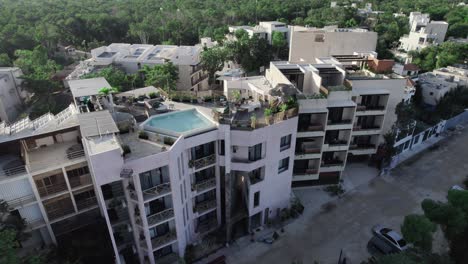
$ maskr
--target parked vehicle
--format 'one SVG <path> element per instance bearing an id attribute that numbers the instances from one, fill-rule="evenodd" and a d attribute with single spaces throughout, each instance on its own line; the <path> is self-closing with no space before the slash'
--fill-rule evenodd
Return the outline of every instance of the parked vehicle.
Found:
<path id="1" fill-rule="evenodd" d="M 399 252 L 406 250 L 409 246 L 402 236 L 397 232 L 389 228 L 384 227 L 380 225 L 377 225 L 371 228 L 375 238 L 373 242 L 381 251 L 388 252 L 388 251 Z"/>

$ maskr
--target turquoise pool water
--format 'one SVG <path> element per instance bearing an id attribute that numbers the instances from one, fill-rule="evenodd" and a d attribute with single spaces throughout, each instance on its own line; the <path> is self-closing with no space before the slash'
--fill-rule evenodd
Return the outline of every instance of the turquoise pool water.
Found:
<path id="1" fill-rule="evenodd" d="M 175 112 L 156 116 L 151 117 L 151 119 L 147 121 L 146 125 L 159 130 L 174 132 L 184 134 L 187 132 L 195 130 L 199 131 L 211 128 L 215 125 L 194 109 L 188 110 Z"/>

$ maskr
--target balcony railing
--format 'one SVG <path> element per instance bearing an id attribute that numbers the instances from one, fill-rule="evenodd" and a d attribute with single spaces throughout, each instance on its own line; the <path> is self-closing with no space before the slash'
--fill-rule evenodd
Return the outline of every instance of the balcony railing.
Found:
<path id="1" fill-rule="evenodd" d="M 376 130 L 380 129 L 380 126 L 361 126 L 357 125 L 353 127 L 353 131 L 357 131 L 372 130 Z"/>
<path id="2" fill-rule="evenodd" d="M 321 147 L 317 146 L 308 146 L 310 145 L 305 146 L 301 145 L 300 147 L 296 149 L 296 153 L 294 153 L 298 155 L 311 154 L 315 154 L 320 153 L 321 149 Z"/>
<path id="3" fill-rule="evenodd" d="M 259 176 L 254 176 L 250 175 L 249 178 L 250 184 L 253 185 L 259 182 L 263 181 L 263 178 Z"/>
<path id="4" fill-rule="evenodd" d="M 59 182 L 61 183 L 56 183 L 52 185 L 40 187 L 37 188 L 39 193 L 41 197 L 45 197 L 51 195 L 62 192 L 68 189 L 65 182 Z"/>
<path id="5" fill-rule="evenodd" d="M 67 158 L 71 160 L 73 159 L 80 158 L 84 156 L 84 150 L 82 149 L 75 150 L 71 150 L 71 148 L 66 151 Z"/>
<path id="6" fill-rule="evenodd" d="M 305 169 L 295 169 L 293 172 L 294 175 L 309 175 L 316 174 L 318 173 L 318 169 L 314 168 L 307 168 Z"/>
<path id="7" fill-rule="evenodd" d="M 350 150 L 356 150 L 371 149 L 375 149 L 376 147 L 376 145 L 372 144 L 358 144 L 356 145 L 350 145 Z"/>
<path id="8" fill-rule="evenodd" d="M 152 243 L 153 250 L 158 248 L 164 245 L 177 239 L 176 231 L 174 230 L 172 230 L 167 233 L 163 235 L 151 239 L 151 245 Z"/>
<path id="9" fill-rule="evenodd" d="M 216 177 L 215 179 L 214 177 L 209 179 L 201 181 L 192 185 L 193 190 L 197 191 L 198 192 L 211 188 L 216 186 Z"/>
<path id="10" fill-rule="evenodd" d="M 81 200 L 76 200 L 76 203 L 78 210 L 82 210 L 88 208 L 92 206 L 96 206 L 97 205 L 97 201 L 96 197 L 91 197 Z"/>
<path id="11" fill-rule="evenodd" d="M 216 163 L 216 155 L 214 154 L 212 154 L 205 157 L 198 159 L 189 161 L 189 167 L 197 169 L 199 169 L 213 164 Z"/>
<path id="12" fill-rule="evenodd" d="M 199 223 L 196 229 L 196 232 L 200 234 L 203 234 L 217 227 L 218 223 L 217 220 L 218 219 L 214 217 Z"/>
<path id="13" fill-rule="evenodd" d="M 71 188 L 75 188 L 80 186 L 84 186 L 92 184 L 92 180 L 90 174 L 86 174 L 84 175 L 72 177 L 69 177 L 69 181 Z"/>
<path id="14" fill-rule="evenodd" d="M 385 106 L 381 106 L 377 105 L 378 106 L 366 105 L 358 105 L 356 109 L 356 111 L 380 111 L 385 110 Z"/>
<path id="15" fill-rule="evenodd" d="M 346 145 L 349 143 L 345 140 L 331 139 L 329 140 L 325 140 L 325 144 L 327 144 L 331 146 L 337 146 Z"/>
<path id="16" fill-rule="evenodd" d="M 174 212 L 172 208 L 169 208 L 155 214 L 151 215 L 147 217 L 148 225 L 151 226 L 158 224 L 171 218 L 174 217 Z"/>
<path id="17" fill-rule="evenodd" d="M 158 196 L 172 192 L 171 191 L 171 187 L 169 182 L 161 184 L 160 184 L 148 189 L 143 191 L 144 194 Z"/>
<path id="18" fill-rule="evenodd" d="M 343 166 L 343 164 L 344 162 L 340 160 L 330 160 L 332 161 L 327 161 L 323 162 L 322 167 L 328 167 L 339 166 Z"/>
<path id="19" fill-rule="evenodd" d="M 351 121 L 353 120 L 346 119 L 343 119 L 339 120 L 328 120 L 327 123 L 329 125 L 338 125 L 347 124 L 351 124 Z"/>
<path id="20" fill-rule="evenodd" d="M 308 126 L 306 125 L 299 126 L 299 132 L 309 132 L 320 131 L 324 131 L 324 126 L 322 124 L 318 124 L 317 123 L 313 124 L 309 124 Z"/>
<path id="21" fill-rule="evenodd" d="M 48 209 L 48 206 L 45 206 L 48 218 L 50 219 L 48 220 L 54 220 L 61 217 L 75 212 L 75 211 L 72 203 L 70 199 L 69 204 L 59 206 L 58 208 Z"/>
<path id="22" fill-rule="evenodd" d="M 31 195 L 27 195 L 13 199 L 7 201 L 8 206 L 11 208 L 22 207 L 27 204 L 35 201 L 36 200 L 33 194 L 29 194 Z"/>
<path id="23" fill-rule="evenodd" d="M 214 208 L 216 208 L 217 204 L 217 203 L 216 199 L 212 199 L 214 200 L 210 200 L 204 201 L 199 203 L 194 206 L 194 211 L 198 213 L 202 213 Z"/>
<path id="24" fill-rule="evenodd" d="M 0 176 L 7 176 L 7 177 L 20 175 L 22 174 L 26 174 L 26 170 L 24 165 L 22 165 L 18 166 L 9 168 L 4 168 L 0 170 Z"/>

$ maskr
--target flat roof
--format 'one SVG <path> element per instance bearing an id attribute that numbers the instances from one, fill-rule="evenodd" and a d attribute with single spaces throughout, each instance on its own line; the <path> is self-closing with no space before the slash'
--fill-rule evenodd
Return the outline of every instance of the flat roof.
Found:
<path id="1" fill-rule="evenodd" d="M 127 97 L 138 97 L 144 95 L 148 95 L 151 93 L 159 93 L 159 89 L 153 86 L 149 86 L 147 87 L 139 88 L 116 94 L 115 95 L 115 96 L 120 97 L 126 96 Z"/>
<path id="2" fill-rule="evenodd" d="M 81 133 L 83 137 L 88 137 L 97 136 L 119 132 L 119 131 L 111 115 L 108 110 L 103 110 L 105 111 L 100 111 L 84 113 L 78 115 Z"/>
<path id="3" fill-rule="evenodd" d="M 68 83 L 71 91 L 74 98 L 88 96 L 96 95 L 99 94 L 99 90 L 103 88 L 108 88 L 112 87 L 110 85 L 105 78 L 101 77 L 97 77 L 99 78 L 82 79 L 78 80 L 69 80 Z"/>

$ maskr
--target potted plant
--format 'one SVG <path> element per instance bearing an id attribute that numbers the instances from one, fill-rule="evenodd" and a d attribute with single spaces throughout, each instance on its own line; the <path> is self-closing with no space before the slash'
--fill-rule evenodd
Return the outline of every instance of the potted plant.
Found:
<path id="1" fill-rule="evenodd" d="M 278 116 L 278 120 L 284 120 L 285 115 L 287 110 L 288 110 L 288 105 L 284 103 L 280 105 L 279 110 Z"/>
<path id="2" fill-rule="evenodd" d="M 138 136 L 140 139 L 144 139 L 147 140 L 149 138 L 147 133 L 144 131 L 140 131 L 138 135 Z"/>
<path id="3" fill-rule="evenodd" d="M 252 114 L 250 118 L 251 122 L 251 126 L 254 130 L 256 128 L 256 124 L 257 118 L 255 114 Z"/>
<path id="4" fill-rule="evenodd" d="M 124 144 L 123 146 L 122 144 L 123 156 L 125 157 L 127 154 L 131 153 L 131 150 L 129 146 Z"/>
<path id="5" fill-rule="evenodd" d="M 233 102 L 237 104 L 239 104 L 239 103 L 241 99 L 241 95 L 240 91 L 236 90 L 235 90 L 231 93 L 233 101 Z"/>
<path id="6" fill-rule="evenodd" d="M 264 110 L 265 122 L 268 124 L 266 125 L 271 125 L 273 120 L 272 121 L 272 116 L 273 112 L 271 108 L 267 108 Z"/>
<path id="7" fill-rule="evenodd" d="M 155 92 L 150 92 L 148 95 L 150 99 L 153 99 L 157 97 L 157 93 Z"/>

